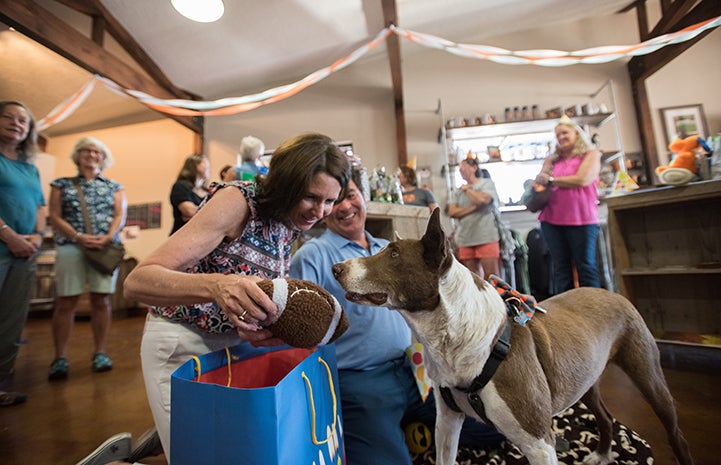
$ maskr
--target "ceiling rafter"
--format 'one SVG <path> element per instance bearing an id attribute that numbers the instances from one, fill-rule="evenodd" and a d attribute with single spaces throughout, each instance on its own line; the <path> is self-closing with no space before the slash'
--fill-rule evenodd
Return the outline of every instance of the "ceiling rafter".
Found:
<path id="1" fill-rule="evenodd" d="M 188 98 L 189 94 L 179 95 L 134 69 L 107 51 L 101 46 L 32 0 L 0 0 L 0 20 L 25 35 L 88 71 L 108 78 L 125 88 L 141 91 L 159 98 Z M 203 132 L 203 117 L 171 116 L 165 114 L 190 129 L 202 138 Z M 101 16 L 107 23 L 107 18 Z M 74 4 L 79 2 L 69 1 Z"/>

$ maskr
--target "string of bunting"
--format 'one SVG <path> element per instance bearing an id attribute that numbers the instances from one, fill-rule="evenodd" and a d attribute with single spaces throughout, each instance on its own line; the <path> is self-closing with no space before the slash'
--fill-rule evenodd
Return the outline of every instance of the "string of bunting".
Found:
<path id="1" fill-rule="evenodd" d="M 540 50 L 513 51 L 491 46 L 456 43 L 433 35 L 416 32 L 392 25 L 382 30 L 370 41 L 328 66 L 318 70 L 293 83 L 269 89 L 259 93 L 210 101 L 199 101 L 180 99 L 160 99 L 140 91 L 127 89 L 109 79 L 96 75 L 78 91 L 53 109 L 48 115 L 38 121 L 38 130 L 42 131 L 66 119 L 81 105 L 93 89 L 97 80 L 114 92 L 134 98 L 143 104 L 157 111 L 176 116 L 212 116 L 231 115 L 252 110 L 261 106 L 283 100 L 294 95 L 355 62 L 382 42 L 392 33 L 420 45 L 445 51 L 461 57 L 481 59 L 503 64 L 516 65 L 534 65 L 552 67 L 568 66 L 575 64 L 597 64 L 609 62 L 625 57 L 649 54 L 665 46 L 690 40 L 705 31 L 721 25 L 721 16 L 695 24 L 676 32 L 659 36 L 634 45 L 603 46 L 574 51 Z"/>

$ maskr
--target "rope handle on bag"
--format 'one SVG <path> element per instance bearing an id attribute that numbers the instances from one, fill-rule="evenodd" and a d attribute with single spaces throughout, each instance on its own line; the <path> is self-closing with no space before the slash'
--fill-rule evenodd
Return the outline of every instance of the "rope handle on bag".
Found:
<path id="1" fill-rule="evenodd" d="M 315 445 L 321 445 L 329 442 L 330 439 L 335 436 L 337 420 L 337 401 L 331 371 L 329 366 L 320 356 L 317 360 L 325 366 L 328 377 L 330 389 L 333 401 L 333 425 L 331 431 L 324 441 L 318 441 L 316 434 L 316 414 L 311 383 L 304 371 L 301 374 L 307 385 L 309 393 L 311 410 L 312 430 L 312 440 Z"/>
<path id="2" fill-rule="evenodd" d="M 226 387 L 230 387 L 232 381 L 231 358 L 232 358 L 228 347 L 225 348 L 227 360 L 228 378 L 227 382 Z M 192 359 L 195 361 L 196 365 L 193 370 L 196 372 L 196 377 L 195 381 L 198 382 L 200 381 L 200 377 L 202 373 L 200 358 L 196 356 L 192 356 Z"/>

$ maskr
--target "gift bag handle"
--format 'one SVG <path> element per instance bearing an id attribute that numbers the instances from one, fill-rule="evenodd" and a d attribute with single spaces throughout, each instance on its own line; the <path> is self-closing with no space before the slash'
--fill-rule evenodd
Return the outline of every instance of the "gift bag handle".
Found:
<path id="1" fill-rule="evenodd" d="M 311 412 L 312 430 L 312 440 L 315 445 L 321 445 L 327 443 L 331 438 L 335 436 L 337 420 L 337 401 L 331 371 L 329 366 L 320 356 L 317 360 L 325 366 L 328 377 L 330 390 L 333 401 L 333 425 L 329 434 L 325 440 L 319 441 L 316 435 L 316 413 L 311 382 L 303 371 L 301 374 L 307 385 L 309 393 Z"/>
<path id="2" fill-rule="evenodd" d="M 232 359 L 229 348 L 227 346 L 225 349 L 227 361 L 228 377 L 226 387 L 231 387 L 232 378 L 231 359 Z M 192 356 L 192 359 L 195 361 L 196 365 L 194 368 L 197 377 L 196 377 L 195 381 L 199 382 L 202 372 L 200 359 L 196 356 Z"/>

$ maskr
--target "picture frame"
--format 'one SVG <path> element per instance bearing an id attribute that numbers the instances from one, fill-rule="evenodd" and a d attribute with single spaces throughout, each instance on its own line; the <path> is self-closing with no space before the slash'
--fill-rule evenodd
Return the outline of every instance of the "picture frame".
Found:
<path id="1" fill-rule="evenodd" d="M 664 129 L 665 139 L 668 145 L 678 138 L 685 138 L 693 135 L 697 135 L 703 138 L 707 136 L 708 132 L 702 104 L 687 105 L 661 108 L 660 113 Z"/>

